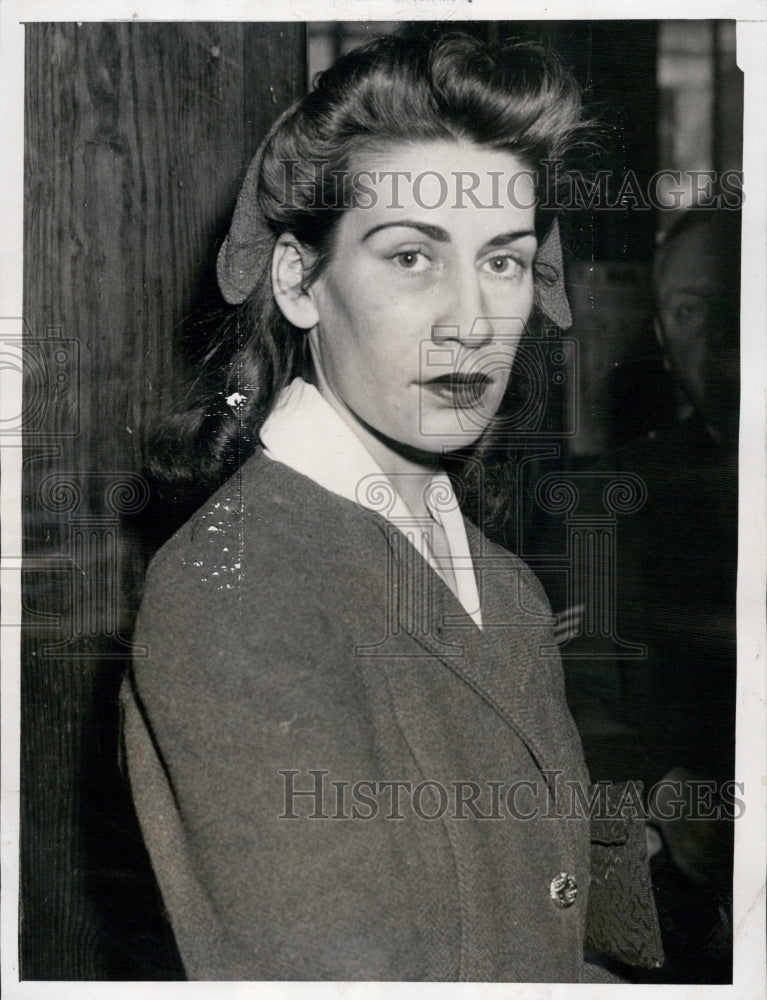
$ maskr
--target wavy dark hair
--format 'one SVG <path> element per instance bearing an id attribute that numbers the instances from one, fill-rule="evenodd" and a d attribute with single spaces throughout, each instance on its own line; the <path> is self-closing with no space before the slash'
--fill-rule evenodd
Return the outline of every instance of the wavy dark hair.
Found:
<path id="1" fill-rule="evenodd" d="M 389 145 L 441 140 L 470 141 L 482 147 L 509 152 L 534 172 L 544 160 L 564 161 L 589 127 L 581 118 L 581 89 L 554 51 L 534 43 L 514 43 L 495 50 L 469 35 L 449 34 L 436 39 L 381 37 L 347 54 L 319 76 L 308 95 L 284 115 L 261 148 L 256 205 L 262 222 L 252 292 L 220 321 L 183 394 L 179 408 L 154 435 L 152 471 L 156 479 L 181 486 L 188 484 L 213 490 L 239 467 L 258 445 L 258 432 L 280 390 L 298 375 L 310 372 L 306 338 L 284 318 L 272 295 L 270 272 L 273 249 L 279 234 L 291 233 L 314 254 L 313 277 L 321 272 L 332 252 L 334 229 L 344 209 L 330 187 L 367 153 Z M 497 485 L 487 507 L 502 518 L 498 502 L 508 496 L 508 464 L 500 450 L 492 448 L 492 430 L 468 453 L 457 454 L 446 464 L 455 481 L 468 474 L 460 492 L 474 505 L 478 498 L 480 469 Z M 547 230 L 550 220 L 540 206 L 535 214 L 539 236 Z M 537 190 L 538 202 L 556 204 L 552 191 Z M 292 184 L 286 185 L 285 162 L 292 166 Z M 544 171 L 538 187 L 558 172 Z M 239 392 L 237 409 L 225 402 Z M 323 172 L 316 171 L 318 161 L 328 164 Z"/>

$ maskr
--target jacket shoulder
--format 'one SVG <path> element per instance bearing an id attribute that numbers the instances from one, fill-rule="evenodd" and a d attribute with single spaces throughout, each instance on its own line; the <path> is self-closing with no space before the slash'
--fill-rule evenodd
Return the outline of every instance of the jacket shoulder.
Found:
<path id="1" fill-rule="evenodd" d="M 551 607 L 543 585 L 525 560 L 510 550 L 487 538 L 472 521 L 465 519 L 467 535 L 477 574 L 481 576 L 486 570 L 496 578 L 502 578 L 517 591 L 524 606 L 542 615 L 551 616 Z"/>
<path id="2" fill-rule="evenodd" d="M 376 613 L 386 580 L 387 542 L 373 515 L 332 494 L 282 464 L 263 457 L 253 457 L 159 550 L 149 567 L 136 629 L 137 641 L 151 647 L 155 661 L 180 660 L 183 650 L 187 660 L 225 657 L 230 665 L 246 662 L 257 653 L 262 663 L 271 655 L 277 661 L 304 659 L 308 650 L 327 644 L 333 649 L 343 642 L 344 629 Z"/>
<path id="3" fill-rule="evenodd" d="M 151 561 L 147 575 L 146 590 L 185 593 L 191 584 L 208 594 L 238 590 L 247 577 L 249 585 L 258 585 L 258 581 L 288 573 L 300 563 L 305 568 L 315 568 L 320 552 L 337 552 L 353 544 L 370 544 L 370 523 L 354 504 L 337 497 L 282 464 L 258 454 L 250 459 L 164 544 Z"/>

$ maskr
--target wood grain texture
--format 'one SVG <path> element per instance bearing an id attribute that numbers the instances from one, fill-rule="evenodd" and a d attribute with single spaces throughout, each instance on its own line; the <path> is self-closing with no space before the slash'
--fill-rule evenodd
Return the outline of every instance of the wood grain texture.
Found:
<path id="1" fill-rule="evenodd" d="M 126 525 L 147 500 L 143 479 L 147 437 L 173 391 L 169 374 L 180 359 L 176 333 L 213 287 L 215 258 L 248 160 L 272 119 L 305 88 L 304 26 L 277 24 L 35 24 L 26 27 L 25 319 L 27 324 L 25 403 L 25 631 L 22 655 L 22 835 L 21 972 L 25 979 L 174 978 L 180 974 L 123 779 L 118 771 L 117 689 L 130 652 L 129 640 L 143 570 L 144 552 Z"/>

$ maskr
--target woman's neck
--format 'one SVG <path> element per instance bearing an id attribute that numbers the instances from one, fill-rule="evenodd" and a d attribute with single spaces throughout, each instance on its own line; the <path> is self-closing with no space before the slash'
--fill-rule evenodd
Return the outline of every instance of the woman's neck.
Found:
<path id="1" fill-rule="evenodd" d="M 385 475 L 391 479 L 394 487 L 412 514 L 417 518 L 430 516 L 425 499 L 428 493 L 428 487 L 436 473 L 442 471 L 440 455 L 421 451 L 395 442 L 381 434 L 364 422 L 338 400 L 323 380 L 319 379 L 315 383 L 319 392 L 357 436 Z"/>

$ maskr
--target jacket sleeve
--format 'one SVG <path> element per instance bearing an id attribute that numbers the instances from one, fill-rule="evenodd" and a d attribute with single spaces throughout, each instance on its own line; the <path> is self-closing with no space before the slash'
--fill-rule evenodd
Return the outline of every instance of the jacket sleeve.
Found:
<path id="1" fill-rule="evenodd" d="M 586 929 L 586 946 L 588 950 L 626 965 L 644 968 L 659 968 L 663 963 L 663 953 L 659 926 L 647 860 L 645 829 L 641 803 L 642 784 L 604 785 L 591 787 L 593 792 L 600 788 L 605 797 L 595 799 L 604 809 L 596 811 L 591 820 L 591 872 Z"/>

